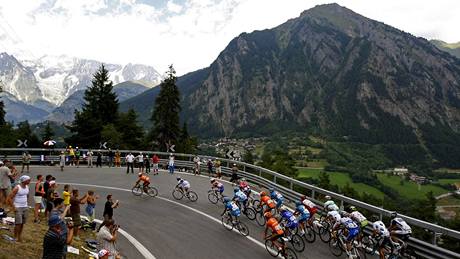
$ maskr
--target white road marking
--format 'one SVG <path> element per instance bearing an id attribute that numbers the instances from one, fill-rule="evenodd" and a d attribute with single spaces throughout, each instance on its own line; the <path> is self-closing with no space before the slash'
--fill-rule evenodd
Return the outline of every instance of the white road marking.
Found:
<path id="1" fill-rule="evenodd" d="M 190 210 L 207 218 L 219 224 L 221 224 L 221 220 L 218 219 L 201 211 L 183 204 L 163 197 L 158 196 L 154 197 L 174 204 Z M 131 192 L 131 190 L 122 188 L 106 186 L 89 184 L 73 183 L 60 183 L 62 184 L 66 184 L 73 185 L 90 187 L 108 189 L 116 190 L 120 191 Z M 146 254 L 142 254 L 147 258 L 151 259 L 150 258 L 154 259 L 153 255 L 141 244 L 134 238 L 131 236 L 132 240 L 138 243 L 139 247 L 134 243 L 127 237 L 130 242 L 142 253 L 141 249 L 146 251 L 152 257 L 147 257 Z M 250 236 L 246 236 L 247 239 L 264 249 L 266 245 Z M 234 229 L 233 230 L 233 231 L 238 232 L 238 230 Z"/>

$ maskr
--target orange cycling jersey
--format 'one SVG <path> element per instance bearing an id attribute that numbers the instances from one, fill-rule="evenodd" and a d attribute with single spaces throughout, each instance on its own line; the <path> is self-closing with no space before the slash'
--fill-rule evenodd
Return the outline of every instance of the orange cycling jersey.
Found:
<path id="1" fill-rule="evenodd" d="M 282 228 L 279 224 L 277 220 L 274 218 L 270 218 L 267 222 L 267 226 L 274 232 L 275 232 L 279 235 L 285 234 Z"/>
<path id="2" fill-rule="evenodd" d="M 271 200 L 269 196 L 263 196 L 261 199 L 261 205 L 267 204 L 266 205 L 270 208 L 275 208 L 276 206 L 276 205 L 272 199 Z"/>
<path id="3" fill-rule="evenodd" d="M 144 181 L 145 183 L 149 183 L 150 181 L 149 182 L 149 177 L 148 177 L 144 175 L 143 174 L 140 178 L 140 180 Z"/>

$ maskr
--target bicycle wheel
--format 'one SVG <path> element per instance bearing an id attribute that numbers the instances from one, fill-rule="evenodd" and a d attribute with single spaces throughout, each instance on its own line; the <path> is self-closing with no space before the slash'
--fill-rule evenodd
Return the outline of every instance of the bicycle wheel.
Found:
<path id="1" fill-rule="evenodd" d="M 275 244 L 270 240 L 266 240 L 265 243 L 265 247 L 267 251 L 271 256 L 276 257 L 278 256 L 280 252 Z"/>
<path id="2" fill-rule="evenodd" d="M 262 211 L 256 213 L 256 218 L 255 218 L 257 223 L 258 223 L 259 226 L 265 226 L 266 221 L 264 215 L 263 216 Z"/>
<path id="3" fill-rule="evenodd" d="M 314 231 L 313 230 L 309 228 L 305 228 L 305 233 L 303 235 L 305 239 L 308 243 L 314 243 L 316 239 L 316 235 Z"/>
<path id="4" fill-rule="evenodd" d="M 253 207 L 256 212 L 258 212 L 262 210 L 262 207 L 260 205 L 260 201 L 258 200 L 254 200 L 252 204 Z"/>
<path id="5" fill-rule="evenodd" d="M 249 234 L 249 230 L 247 226 L 243 223 L 242 222 L 238 222 L 236 226 L 236 227 L 240 233 L 244 236 L 248 236 Z"/>
<path id="6" fill-rule="evenodd" d="M 256 213 L 254 209 L 252 208 L 246 208 L 246 211 L 245 209 L 244 213 L 248 219 L 253 220 L 256 218 Z"/>
<path id="7" fill-rule="evenodd" d="M 146 190 L 148 191 L 147 193 L 150 197 L 154 197 L 158 195 L 158 190 L 154 187 L 150 187 Z"/>
<path id="8" fill-rule="evenodd" d="M 340 241 L 336 238 L 331 238 L 329 242 L 329 248 L 331 252 L 334 256 L 338 257 L 342 255 L 343 251 L 341 247 Z"/>
<path id="9" fill-rule="evenodd" d="M 198 200 L 198 195 L 193 191 L 189 191 L 188 194 L 187 198 L 191 201 L 194 202 Z"/>
<path id="10" fill-rule="evenodd" d="M 296 254 L 293 250 L 289 248 L 285 248 L 284 256 L 283 257 L 287 259 L 296 259 L 298 258 Z"/>
<path id="11" fill-rule="evenodd" d="M 142 188 L 140 186 L 136 186 L 132 188 L 132 193 L 136 196 L 141 196 L 143 192 Z"/>
<path id="12" fill-rule="evenodd" d="M 329 230 L 324 228 L 325 227 L 321 227 L 319 231 L 320 232 L 319 235 L 321 240 L 325 243 L 329 242 L 331 239 L 331 234 Z"/>
<path id="13" fill-rule="evenodd" d="M 184 194 L 180 189 L 175 188 L 172 193 L 173 197 L 177 200 L 181 200 L 183 198 Z"/>
<path id="14" fill-rule="evenodd" d="M 219 200 L 216 194 L 214 193 L 216 192 L 210 191 L 208 193 L 208 200 L 213 204 L 217 204 L 218 200 Z"/>
<path id="15" fill-rule="evenodd" d="M 290 241 L 295 251 L 300 252 L 304 251 L 305 247 L 305 244 L 302 238 L 302 237 L 297 234 L 292 235 L 292 236 Z"/>
<path id="16" fill-rule="evenodd" d="M 365 253 L 370 255 L 374 255 L 376 251 L 376 247 L 375 240 L 372 238 L 368 236 L 364 236 L 361 240 L 362 247 Z"/>
<path id="17" fill-rule="evenodd" d="M 233 225 L 232 220 L 228 214 L 225 214 L 222 218 L 222 224 L 227 230 L 231 230 L 233 229 Z"/>

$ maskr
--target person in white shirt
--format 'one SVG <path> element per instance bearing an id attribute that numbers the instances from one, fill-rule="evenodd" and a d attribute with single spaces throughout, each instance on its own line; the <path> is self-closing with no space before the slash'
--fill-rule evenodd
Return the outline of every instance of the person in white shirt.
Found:
<path id="1" fill-rule="evenodd" d="M 378 219 L 377 217 L 373 216 L 371 220 L 372 221 L 373 221 L 372 227 L 373 231 L 372 236 L 374 237 L 376 236 L 380 238 L 379 241 L 379 255 L 380 259 L 384 259 L 385 257 L 385 247 L 387 244 L 391 244 L 390 235 L 390 233 L 383 222 L 379 220 Z"/>
<path id="2" fill-rule="evenodd" d="M 88 167 L 91 167 L 92 169 L 93 165 L 93 156 L 94 154 L 92 150 L 90 149 L 87 153 L 87 157 Z"/>
<path id="3" fill-rule="evenodd" d="M 14 208 L 15 214 L 15 220 L 14 237 L 17 242 L 22 242 L 22 237 L 23 227 L 26 222 L 28 207 L 28 202 L 29 188 L 28 186 L 30 182 L 30 177 L 26 175 L 22 175 L 19 180 L 20 183 L 13 189 L 7 200 L 7 204 Z"/>
<path id="4" fill-rule="evenodd" d="M 174 161 L 175 159 L 173 154 L 171 152 L 169 159 L 168 165 L 169 173 L 172 174 L 174 173 L 174 165 L 175 161 Z"/>
<path id="5" fill-rule="evenodd" d="M 134 166 L 133 165 L 135 157 L 130 152 L 126 157 L 127 169 L 126 174 L 129 174 L 129 170 L 131 167 L 131 173 L 134 174 L 134 168 L 133 170 Z"/>
<path id="6" fill-rule="evenodd" d="M 144 171 L 144 158 L 142 153 L 141 151 L 137 157 L 137 161 L 139 166 L 139 172 L 143 173 Z"/>

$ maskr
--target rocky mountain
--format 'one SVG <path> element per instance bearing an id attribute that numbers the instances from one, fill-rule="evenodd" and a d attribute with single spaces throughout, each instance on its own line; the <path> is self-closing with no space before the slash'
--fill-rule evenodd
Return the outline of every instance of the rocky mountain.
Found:
<path id="1" fill-rule="evenodd" d="M 460 148 L 452 143 L 460 143 L 460 60 L 438 49 L 428 41 L 384 24 L 367 18 L 337 4 L 319 5 L 304 12 L 299 16 L 271 29 L 242 34 L 232 40 L 208 68 L 187 76 L 196 80 L 183 84 L 178 84 L 182 91 L 182 118 L 189 124 L 191 132 L 204 136 L 224 136 L 248 134 L 260 134 L 267 135 L 288 130 L 317 132 L 329 138 L 344 141 L 391 145 L 414 145 L 440 163 L 446 164 L 455 160 L 460 161 Z M 126 101 L 121 107 L 133 107 L 141 113 L 150 112 L 154 101 L 149 101 L 149 106 L 138 102 L 148 95 L 154 96 L 155 88 L 142 95 Z M 403 151 L 391 150 L 393 155 Z"/>
<path id="2" fill-rule="evenodd" d="M 437 40 L 431 40 L 430 42 L 440 49 L 449 53 L 452 55 L 457 56 L 455 57 L 460 58 L 460 42 L 454 43 L 447 43 L 443 41 Z"/>
<path id="3" fill-rule="evenodd" d="M 84 102 L 84 90 L 78 90 L 71 95 L 58 107 L 47 117 L 47 120 L 56 122 L 60 123 L 72 121 L 74 117 L 74 113 L 75 109 L 80 110 Z M 130 98 L 136 96 L 150 88 L 139 83 L 129 81 L 118 84 L 114 86 L 114 92 L 117 94 L 119 102 L 121 102 Z"/>
<path id="4" fill-rule="evenodd" d="M 0 100 L 4 102 L 6 114 L 6 119 L 7 121 L 16 123 L 27 120 L 31 123 L 35 123 L 45 119 L 48 114 L 47 111 L 25 103 L 19 100 L 14 96 L 6 92 L 2 92 L 0 95 Z"/>

